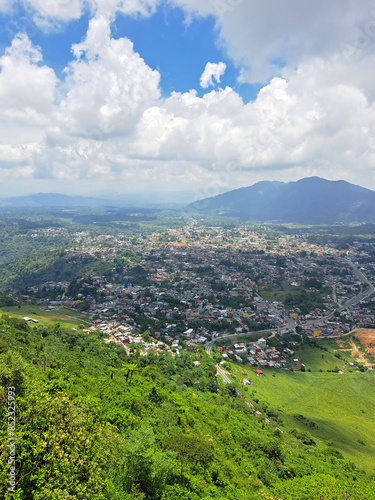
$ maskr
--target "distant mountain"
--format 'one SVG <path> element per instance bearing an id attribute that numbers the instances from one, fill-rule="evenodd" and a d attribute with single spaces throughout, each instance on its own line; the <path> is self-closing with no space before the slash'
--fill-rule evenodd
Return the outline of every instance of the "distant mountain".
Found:
<path id="1" fill-rule="evenodd" d="M 43 207 L 98 207 L 111 205 L 110 201 L 101 199 L 79 196 L 71 196 L 62 194 L 48 193 L 40 193 L 27 196 L 24 196 L 0 199 L 0 207 L 9 207 L 13 208 L 20 207 L 36 207 L 34 208 Z"/>
<path id="2" fill-rule="evenodd" d="M 71 196 L 63 194 L 51 193 L 43 193 L 7 198 L 0 198 L 0 208 L 13 208 L 32 207 L 36 208 L 59 207 L 89 207 L 94 208 L 107 207 L 158 208 L 181 208 L 193 197 L 192 193 L 186 192 L 172 192 L 168 193 L 150 192 L 145 193 L 137 193 L 111 194 L 108 199 L 80 196 Z"/>
<path id="3" fill-rule="evenodd" d="M 230 191 L 217 196 L 194 202 L 187 207 L 187 211 L 238 217 L 244 220 L 261 221 L 295 222 L 302 223 L 365 222 L 375 222 L 375 192 L 349 183 L 345 181 L 331 181 L 316 177 L 310 177 L 294 182 L 285 183 L 276 181 L 262 181 L 251 186 Z"/>

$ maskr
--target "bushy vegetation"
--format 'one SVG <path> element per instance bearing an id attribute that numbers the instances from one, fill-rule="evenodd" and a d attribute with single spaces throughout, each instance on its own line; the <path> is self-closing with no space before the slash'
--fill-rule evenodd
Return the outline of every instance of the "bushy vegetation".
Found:
<path id="1" fill-rule="evenodd" d="M 136 349 L 129 356 L 121 346 L 105 344 L 101 333 L 87 333 L 62 328 L 59 324 L 31 326 L 23 320 L 3 316 L 0 320 L 0 437 L 1 449 L 0 495 L 6 499 L 115 499 L 207 500 L 288 499 L 374 499 L 375 482 L 336 453 L 316 445 L 307 432 L 298 434 L 276 429 L 265 421 L 265 414 L 256 416 L 237 386 L 226 387 L 216 382 L 214 362 L 201 350 L 195 353 L 184 352 L 174 357 L 165 351 L 158 356 L 151 350 L 146 357 L 141 357 Z M 17 428 L 17 495 L 7 493 L 7 474 L 9 467 L 6 450 L 7 436 L 6 389 L 10 384 L 16 388 Z M 271 419 L 274 412 L 262 407 Z"/>

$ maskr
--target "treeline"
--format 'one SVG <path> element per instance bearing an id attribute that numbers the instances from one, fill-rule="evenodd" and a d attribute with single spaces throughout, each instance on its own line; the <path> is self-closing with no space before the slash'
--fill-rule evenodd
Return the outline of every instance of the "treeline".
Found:
<path id="1" fill-rule="evenodd" d="M 52 239 L 48 234 L 39 233 L 35 238 L 35 231 L 29 226 L 33 223 L 31 222 L 26 225 L 12 225 L 0 224 L 0 264 L 4 265 L 17 258 L 21 258 L 25 256 L 35 256 L 48 249 L 54 249 L 69 246 L 71 239 L 69 235 L 64 233 L 54 235 Z M 41 223 L 34 222 L 35 226 L 39 227 Z M 55 227 L 52 226 L 48 224 L 48 227 Z"/>
<path id="2" fill-rule="evenodd" d="M 5 294 L 0 292 L 0 307 L 7 307 L 16 306 L 18 302 L 11 297 Z"/>
<path id="3" fill-rule="evenodd" d="M 8 386 L 15 387 L 17 415 L 16 476 L 16 497 L 20 500 L 45 500 L 61 498 L 127 500 L 140 499 L 163 500 L 198 500 L 313 499 L 331 500 L 341 498 L 369 500 L 374 497 L 374 479 L 366 476 L 332 449 L 324 447 L 298 432 L 279 431 L 267 423 L 263 415 L 255 415 L 242 396 L 240 387 L 233 385 L 225 386 L 216 380 L 214 364 L 203 350 L 173 356 L 166 351 L 157 355 L 152 349 L 144 358 L 135 347 L 129 356 L 123 348 L 112 343 L 107 346 L 101 333 L 87 333 L 62 328 L 59 324 L 31 326 L 23 320 L 3 316 L 0 320 L 0 495 L 4 499 L 15 498 L 7 489 L 8 472 L 6 396 Z"/>
<path id="4" fill-rule="evenodd" d="M 7 265 L 0 269 L 0 289 L 7 291 L 17 291 L 26 289 L 28 287 L 41 284 L 50 281 L 58 282 L 63 281 L 70 281 L 79 276 L 95 273 L 109 280 L 114 280 L 117 282 L 121 282 L 123 278 L 123 268 L 112 262 L 106 262 L 96 257 L 81 255 L 70 255 L 63 250 L 49 250 L 34 256 L 26 256 L 14 259 L 8 262 Z"/>

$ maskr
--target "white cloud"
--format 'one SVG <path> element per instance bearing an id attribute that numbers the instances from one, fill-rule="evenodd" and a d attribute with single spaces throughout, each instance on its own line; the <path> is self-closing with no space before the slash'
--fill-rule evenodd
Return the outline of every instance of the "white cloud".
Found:
<path id="1" fill-rule="evenodd" d="M 29 21 L 29 16 L 38 28 L 44 31 L 60 31 L 62 24 L 78 19 L 89 9 L 92 15 L 103 14 L 112 18 L 120 12 L 126 15 L 137 16 L 149 16 L 154 13 L 161 0 L 23 0 L 22 3 L 27 14 L 21 19 L 11 21 L 16 25 L 21 25 L 26 22 L 30 30 L 32 27 Z M 9 14 L 18 3 L 18 0 L 0 0 L 0 12 Z"/>
<path id="2" fill-rule="evenodd" d="M 66 97 L 60 104 L 57 119 L 58 126 L 69 135 L 90 137 L 100 139 L 116 135 L 125 135 L 129 134 L 143 111 L 160 97 L 159 82 L 160 76 L 158 72 L 148 67 L 140 56 L 134 52 L 132 43 L 127 38 L 113 39 L 110 34 L 110 23 L 108 18 L 99 14 L 96 18 L 91 19 L 86 38 L 82 43 L 73 46 L 73 52 L 76 59 L 68 66 L 66 79 L 67 93 Z"/>
<path id="3" fill-rule="evenodd" d="M 224 73 L 226 68 L 226 64 L 222 62 L 217 63 L 213 63 L 207 62 L 205 69 L 201 76 L 200 80 L 200 84 L 202 88 L 207 88 L 211 85 L 214 86 L 214 79 L 218 83 L 220 83 L 220 78 Z"/>
<path id="4" fill-rule="evenodd" d="M 131 15 L 144 16 L 146 17 L 150 15 L 155 12 L 157 5 L 161 3 L 161 0 L 89 0 L 93 11 L 97 11 L 104 14 L 109 15 L 114 15 L 117 11 L 127 15 Z"/>
<path id="5" fill-rule="evenodd" d="M 26 7 L 33 12 L 33 20 L 38 27 L 45 30 L 49 30 L 58 27 L 60 22 L 66 22 L 80 18 L 84 9 L 84 2 L 80 0 L 25 0 Z"/>
<path id="6" fill-rule="evenodd" d="M 13 6 L 15 2 L 15 0 L 0 0 L 0 12 L 8 13 L 12 11 Z"/>
<path id="7" fill-rule="evenodd" d="M 375 105 L 367 100 L 365 93 L 352 84 L 344 84 L 335 76 L 346 72 L 345 64 L 338 60 L 326 61 L 315 59 L 280 78 L 275 78 L 261 90 L 256 100 L 245 105 L 236 92 L 229 88 L 210 92 L 200 99 L 194 91 L 183 94 L 175 93 L 161 105 L 146 110 L 137 127 L 137 133 L 131 151 L 134 156 L 177 161 L 198 162 L 208 170 L 225 173 L 229 164 L 241 165 L 242 177 L 230 175 L 230 184 L 239 184 L 252 172 L 269 169 L 275 177 L 283 176 L 283 171 L 302 166 L 315 175 L 334 176 L 337 171 L 345 178 L 361 175 L 364 183 L 374 157 L 375 115 Z M 355 174 L 352 165 L 356 165 Z"/>
<path id="8" fill-rule="evenodd" d="M 31 143 L 27 144 L 23 144 L 16 148 L 10 145 L 6 144 L 0 145 L 0 164 L 7 164 L 24 162 L 26 160 L 30 160 L 35 158 L 35 156 L 41 154 L 42 150 L 40 143 Z"/>
<path id="9" fill-rule="evenodd" d="M 292 180 L 309 175 L 343 179 L 375 188 L 375 88 L 373 74 L 375 59 L 371 36 L 362 44 L 342 45 L 341 41 L 350 40 L 356 25 L 370 33 L 365 10 L 346 0 L 314 4 L 315 13 L 307 5 L 305 12 L 292 0 L 280 4 L 272 1 L 273 10 L 260 9 L 260 2 L 216 1 L 173 0 L 174 4 L 184 4 L 190 15 L 214 13 L 223 46 L 242 69 L 242 79 L 251 81 L 271 77 L 253 102 L 245 103 L 232 88 L 212 90 L 200 97 L 194 89 L 184 93 L 175 92 L 162 100 L 159 86 L 160 74 L 148 66 L 127 38 L 113 39 L 109 23 L 114 9 L 124 9 L 130 14 L 151 15 L 157 1 L 105 2 L 96 1 L 97 14 L 90 22 L 85 39 L 72 47 L 74 58 L 66 69 L 66 80 L 59 83 L 52 69 L 43 64 L 41 51 L 24 35 L 17 36 L 0 60 L 0 102 L 2 139 L 0 168 L 9 181 L 11 175 L 37 179 L 38 185 L 49 185 L 50 179 L 60 184 L 60 190 L 129 191 L 133 189 L 197 189 L 197 198 L 216 194 L 230 188 L 247 185 L 262 179 Z M 201 86 L 205 88 L 219 81 L 225 69 L 224 63 L 208 63 L 202 75 Z M 276 68 L 274 58 L 284 57 L 285 66 Z M 59 2 L 60 16 L 63 20 L 63 2 Z"/>
<path id="10" fill-rule="evenodd" d="M 203 3 L 199 0 L 171 0 L 173 4 L 183 7 L 190 15 L 215 15 L 219 37 L 219 42 L 229 55 L 242 69 L 241 77 L 243 81 L 258 81 L 265 82 L 280 71 L 280 65 L 285 65 L 293 68 L 313 57 L 329 57 L 334 53 L 345 51 L 347 53 L 357 49 L 363 51 L 374 50 L 375 40 L 375 12 L 373 0 L 340 0 L 305 2 L 298 0 L 269 0 L 266 6 L 263 0 L 207 0 Z"/>
<path id="11" fill-rule="evenodd" d="M 0 108 L 2 116 L 33 125 L 46 125 L 49 119 L 48 114 L 52 111 L 55 95 L 55 88 L 57 81 L 54 71 L 49 67 L 41 65 L 42 56 L 40 50 L 32 45 L 27 35 L 19 34 L 13 41 L 11 47 L 7 49 L 5 55 L 0 58 Z"/>

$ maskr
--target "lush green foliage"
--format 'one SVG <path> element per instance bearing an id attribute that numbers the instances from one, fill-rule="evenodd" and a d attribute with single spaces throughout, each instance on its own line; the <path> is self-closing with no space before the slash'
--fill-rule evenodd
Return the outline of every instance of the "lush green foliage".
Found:
<path id="1" fill-rule="evenodd" d="M 0 489 L 2 498 L 35 499 L 133 499 L 194 500 L 203 499 L 240 500 L 265 498 L 272 499 L 350 498 L 367 500 L 373 498 L 374 482 L 337 454 L 315 444 L 307 432 L 303 437 L 295 433 L 281 432 L 265 421 L 265 415 L 256 416 L 239 390 L 217 384 L 214 364 L 203 351 L 176 356 L 163 352 L 157 357 L 152 350 L 145 358 L 136 353 L 127 357 L 125 350 L 112 344 L 106 346 L 100 333 L 87 334 L 62 328 L 58 325 L 30 327 L 26 322 L 4 316 L 0 321 L 0 362 L 1 420 Z M 5 390 L 10 383 L 16 387 L 17 423 L 17 495 L 12 497 L 5 489 L 8 469 L 6 447 L 7 438 Z"/>
<path id="2" fill-rule="evenodd" d="M 231 365 L 233 373 L 230 378 L 240 380 L 245 377 L 254 383 L 247 392 L 250 401 L 255 402 L 262 409 L 282 423 L 286 428 L 291 429 L 302 442 L 312 439 L 319 445 L 325 445 L 331 451 L 336 450 L 344 457 L 370 473 L 375 469 L 375 423 L 373 418 L 375 406 L 375 393 L 373 389 L 375 372 L 370 370 L 366 372 L 344 370 L 340 373 L 333 370 L 335 359 L 339 364 L 339 360 L 323 350 L 316 350 L 316 354 L 310 346 L 306 351 L 306 363 L 310 354 L 313 361 L 317 363 L 310 372 L 307 363 L 305 372 L 295 372 L 280 370 L 264 369 L 264 377 L 256 377 L 252 369 L 246 366 Z M 323 371 L 313 369 L 327 360 Z M 325 359 L 318 358 L 324 352 Z"/>

